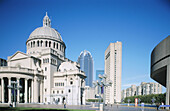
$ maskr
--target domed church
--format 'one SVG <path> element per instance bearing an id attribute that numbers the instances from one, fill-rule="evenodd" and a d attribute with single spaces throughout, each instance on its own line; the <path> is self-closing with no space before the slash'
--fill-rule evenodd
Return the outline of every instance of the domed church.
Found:
<path id="1" fill-rule="evenodd" d="M 8 66 L 0 67 L 0 102 L 5 103 L 10 103 L 14 102 L 13 96 L 14 91 L 7 86 L 16 81 L 18 86 L 22 86 L 22 88 L 16 91 L 16 99 L 17 103 L 38 103 L 63 104 L 65 101 L 69 105 L 78 105 L 85 104 L 85 95 L 84 91 L 85 83 L 85 79 L 86 77 L 83 71 L 80 70 L 80 65 L 76 62 L 72 61 L 65 57 L 65 52 L 66 46 L 62 39 L 62 38 L 59 32 L 53 28 L 51 28 L 51 21 L 46 13 L 45 17 L 43 19 L 43 26 L 35 29 L 30 35 L 26 43 L 27 48 L 27 52 L 25 53 L 18 51 L 7 59 Z"/>

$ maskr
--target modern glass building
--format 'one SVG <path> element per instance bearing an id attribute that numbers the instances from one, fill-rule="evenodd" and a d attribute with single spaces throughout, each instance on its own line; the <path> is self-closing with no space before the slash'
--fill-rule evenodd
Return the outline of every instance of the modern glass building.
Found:
<path id="1" fill-rule="evenodd" d="M 85 50 L 81 52 L 79 57 L 78 58 L 78 62 L 80 65 L 80 69 L 85 72 L 86 77 L 87 75 L 86 82 L 86 86 L 88 86 L 92 87 L 93 83 L 92 85 L 93 79 L 93 59 L 91 53 L 88 51 Z"/>
<path id="2" fill-rule="evenodd" d="M 104 74 L 104 70 L 96 70 L 96 80 L 100 81 L 99 80 L 98 74 L 99 76 L 99 74 L 103 75 Z"/>

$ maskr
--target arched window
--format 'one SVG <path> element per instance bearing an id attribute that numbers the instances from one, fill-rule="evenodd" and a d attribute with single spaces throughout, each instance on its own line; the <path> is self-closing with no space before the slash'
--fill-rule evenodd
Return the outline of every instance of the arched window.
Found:
<path id="1" fill-rule="evenodd" d="M 39 41 L 37 41 L 37 47 L 39 47 Z"/>
<path id="2" fill-rule="evenodd" d="M 32 41 L 31 43 L 31 49 L 32 47 Z"/>
<path id="3" fill-rule="evenodd" d="M 70 85 L 74 84 L 73 83 L 73 79 L 71 77 L 70 79 Z"/>
<path id="4" fill-rule="evenodd" d="M 61 43 L 60 45 L 60 52 L 61 50 Z"/>
<path id="5" fill-rule="evenodd" d="M 48 43 L 48 42 L 46 40 L 45 45 L 46 48 Z"/>
<path id="6" fill-rule="evenodd" d="M 49 42 L 49 47 L 51 47 L 51 42 Z"/>
<path id="7" fill-rule="evenodd" d="M 55 48 L 55 41 L 53 44 L 53 48 Z"/>
<path id="8" fill-rule="evenodd" d="M 57 50 L 58 48 L 58 42 L 57 44 Z"/>
<path id="9" fill-rule="evenodd" d="M 33 47 L 35 47 L 35 41 L 33 41 Z"/>
<path id="10" fill-rule="evenodd" d="M 43 45 L 43 41 L 41 41 L 41 48 Z"/>

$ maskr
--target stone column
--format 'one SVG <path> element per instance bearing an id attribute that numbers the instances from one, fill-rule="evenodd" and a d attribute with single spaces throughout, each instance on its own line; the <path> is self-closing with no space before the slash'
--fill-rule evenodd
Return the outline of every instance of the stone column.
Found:
<path id="1" fill-rule="evenodd" d="M 31 87 L 29 87 L 29 101 L 27 102 L 31 103 Z"/>
<path id="2" fill-rule="evenodd" d="M 85 80 L 83 78 L 83 83 L 82 88 L 83 86 L 83 92 L 82 90 L 83 94 L 83 98 L 82 102 L 83 100 L 83 105 L 85 105 Z"/>
<path id="3" fill-rule="evenodd" d="M 32 89 L 31 94 L 31 101 L 33 104 L 34 100 L 34 80 L 32 78 L 31 83 L 31 91 Z"/>
<path id="4" fill-rule="evenodd" d="M 0 81 L 1 82 L 0 89 L 0 93 L 2 93 L 2 82 Z M 0 94 L 0 102 L 2 102 L 2 94 Z M 1 78 L 0 78 L 1 81 L 3 79 Z"/>
<path id="5" fill-rule="evenodd" d="M 167 66 L 167 72 L 166 85 L 166 105 L 170 105 L 170 64 L 168 65 Z M 169 109 L 168 106 L 167 109 Z"/>
<path id="6" fill-rule="evenodd" d="M 17 90 L 17 101 L 19 104 L 20 100 L 20 90 Z M 20 85 L 20 81 L 19 83 L 20 78 L 17 78 L 18 87 Z"/>
<path id="7" fill-rule="evenodd" d="M 41 80 L 40 85 L 40 102 L 43 103 L 43 83 L 44 85 L 43 80 Z"/>
<path id="8" fill-rule="evenodd" d="M 29 79 L 25 78 L 25 103 L 29 102 L 27 101 L 28 99 L 28 80 Z"/>
<path id="9" fill-rule="evenodd" d="M 38 77 L 35 77 L 34 80 L 34 102 L 37 103 L 38 103 L 38 95 L 39 97 L 38 91 L 39 93 L 38 88 Z"/>
<path id="10" fill-rule="evenodd" d="M 4 80 L 2 76 L 1 82 L 2 86 L 1 84 L 2 88 L 2 103 L 4 103 Z"/>
<path id="11" fill-rule="evenodd" d="M 8 103 L 11 103 L 11 90 L 12 89 L 8 88 Z M 12 78 L 8 77 L 8 85 L 11 85 L 11 79 Z"/>

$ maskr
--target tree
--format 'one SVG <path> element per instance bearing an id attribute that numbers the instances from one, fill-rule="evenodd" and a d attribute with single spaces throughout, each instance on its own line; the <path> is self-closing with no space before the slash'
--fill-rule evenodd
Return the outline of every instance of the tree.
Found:
<path id="1" fill-rule="evenodd" d="M 141 102 L 148 103 L 152 104 L 152 99 L 155 98 L 155 101 L 153 102 L 158 103 L 164 102 L 165 103 L 166 94 L 165 93 L 163 94 L 156 94 L 144 95 L 140 95 L 136 96 L 126 97 L 124 100 L 125 103 L 128 103 L 128 99 L 132 100 L 129 102 L 131 103 L 135 103 L 135 98 L 137 98 L 141 100 Z"/>

